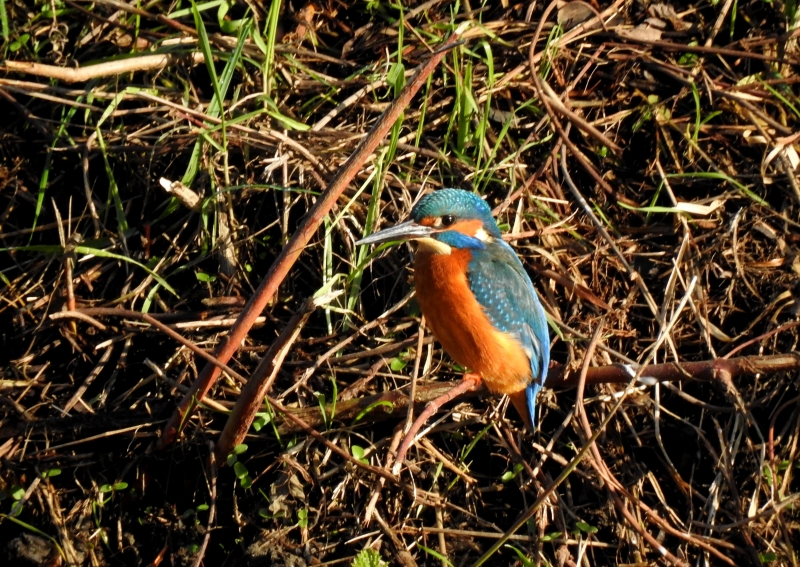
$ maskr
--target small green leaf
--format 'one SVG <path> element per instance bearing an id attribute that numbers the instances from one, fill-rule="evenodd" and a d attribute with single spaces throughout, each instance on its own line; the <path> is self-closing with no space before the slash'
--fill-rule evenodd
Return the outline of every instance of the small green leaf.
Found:
<path id="1" fill-rule="evenodd" d="M 236 446 L 235 446 L 233 450 L 233 454 L 239 455 L 247 451 L 248 449 L 248 445 L 244 444 L 240 444 Z"/>
<path id="2" fill-rule="evenodd" d="M 18 39 L 14 41 L 10 44 L 9 49 L 12 53 L 18 50 L 22 47 L 28 42 L 30 38 L 30 34 L 25 33 L 21 35 Z"/>
<path id="3" fill-rule="evenodd" d="M 117 491 L 123 490 L 127 488 L 128 487 L 128 483 L 121 481 L 115 484 L 114 483 L 113 489 Z"/>
<path id="4" fill-rule="evenodd" d="M 405 367 L 407 362 L 398 357 L 392 358 L 389 365 L 391 370 L 396 372 L 400 371 Z"/>
<path id="5" fill-rule="evenodd" d="M 355 458 L 360 462 L 364 464 L 368 464 L 368 460 L 365 457 L 365 450 L 363 447 L 356 445 L 351 445 L 351 452 L 354 458 Z"/>
<path id="6" fill-rule="evenodd" d="M 25 493 L 25 489 L 20 486 L 16 485 L 11 487 L 11 496 L 14 500 L 18 501 L 19 500 L 23 497 Z"/>
<path id="7" fill-rule="evenodd" d="M 57 476 L 58 476 L 62 473 L 61 469 L 55 468 L 42 472 L 42 477 L 45 478 L 51 478 Z"/>
<path id="8" fill-rule="evenodd" d="M 100 493 L 108 493 L 112 491 L 113 489 L 111 485 L 107 484 L 103 484 L 98 489 Z"/>
<path id="9" fill-rule="evenodd" d="M 297 510 L 298 522 L 298 526 L 305 529 L 308 525 L 308 510 L 304 508 Z"/>
<path id="10" fill-rule="evenodd" d="M 209 505 L 204 503 L 205 504 L 198 505 L 196 509 L 198 511 L 205 511 L 209 509 Z"/>
<path id="11" fill-rule="evenodd" d="M 249 475 L 245 475 L 244 477 L 240 479 L 240 483 L 243 488 L 247 489 L 251 488 L 252 484 L 252 479 Z"/>
<path id="12" fill-rule="evenodd" d="M 216 281 L 217 277 L 213 275 L 202 272 L 196 272 L 195 274 L 197 281 L 205 283 L 212 282 Z"/>
<path id="13" fill-rule="evenodd" d="M 237 456 L 232 453 L 227 456 L 226 461 L 229 467 L 230 466 L 234 466 L 234 465 L 238 460 Z"/>
<path id="14" fill-rule="evenodd" d="M 773 553 L 762 553 L 758 555 L 761 562 L 762 563 L 769 563 L 777 560 L 778 558 L 777 554 Z"/>
<path id="15" fill-rule="evenodd" d="M 698 58 L 697 54 L 691 53 L 685 53 L 679 57 L 678 61 L 679 65 L 684 66 L 693 66 L 697 62 Z"/>
<path id="16" fill-rule="evenodd" d="M 507 482 L 515 478 L 522 470 L 524 466 L 520 463 L 516 463 L 511 471 L 507 471 L 503 474 L 501 478 L 502 482 Z"/>
<path id="17" fill-rule="evenodd" d="M 576 522 L 576 526 L 579 530 L 584 532 L 588 534 L 596 533 L 598 530 L 596 527 L 592 526 L 585 522 L 580 521 Z"/>
<path id="18" fill-rule="evenodd" d="M 241 480 L 248 475 L 248 471 L 245 465 L 238 461 L 234 465 L 234 472 L 237 478 Z"/>
<path id="19" fill-rule="evenodd" d="M 382 559 L 379 552 L 372 548 L 363 548 L 356 556 L 351 563 L 351 567 L 389 567 L 389 564 Z"/>
<path id="20" fill-rule="evenodd" d="M 252 424 L 253 429 L 258 432 L 266 425 L 270 423 L 272 418 L 271 418 L 270 414 L 266 413 L 257 413 L 255 418 Z"/>
<path id="21" fill-rule="evenodd" d="M 562 532 L 553 532 L 540 537 L 541 541 L 547 542 L 552 541 L 558 538 L 562 535 Z"/>

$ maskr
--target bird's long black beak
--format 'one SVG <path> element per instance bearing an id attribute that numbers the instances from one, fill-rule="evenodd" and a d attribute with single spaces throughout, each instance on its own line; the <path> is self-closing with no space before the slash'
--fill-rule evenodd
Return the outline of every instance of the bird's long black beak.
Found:
<path id="1" fill-rule="evenodd" d="M 405 222 L 372 234 L 356 242 L 355 245 L 364 245 L 388 242 L 389 241 L 401 241 L 410 240 L 428 237 L 437 231 L 432 227 L 419 224 L 414 221 L 407 221 Z"/>

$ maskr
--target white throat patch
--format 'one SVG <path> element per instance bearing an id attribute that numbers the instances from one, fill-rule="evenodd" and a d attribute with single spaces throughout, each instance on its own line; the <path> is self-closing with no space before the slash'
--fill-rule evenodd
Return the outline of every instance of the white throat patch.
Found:
<path id="1" fill-rule="evenodd" d="M 419 244 L 420 250 L 427 252 L 436 254 L 449 255 L 451 254 L 452 248 L 448 245 L 438 240 L 428 237 L 420 238 L 416 240 Z"/>
<path id="2" fill-rule="evenodd" d="M 489 235 L 483 228 L 479 228 L 476 232 L 474 237 L 479 240 L 483 242 L 488 242 L 492 240 L 492 236 Z"/>

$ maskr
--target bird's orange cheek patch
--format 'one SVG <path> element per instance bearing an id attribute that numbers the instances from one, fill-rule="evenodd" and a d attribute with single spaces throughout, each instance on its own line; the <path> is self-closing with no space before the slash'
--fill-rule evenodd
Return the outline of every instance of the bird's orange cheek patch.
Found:
<path id="1" fill-rule="evenodd" d="M 465 221 L 462 221 L 455 224 L 448 228 L 448 230 L 456 231 L 471 237 L 475 237 L 478 232 L 483 226 L 482 221 L 478 220 L 469 220 Z"/>
<path id="2" fill-rule="evenodd" d="M 419 223 L 420 225 L 427 226 L 433 226 L 435 222 L 435 217 L 424 217 Z"/>

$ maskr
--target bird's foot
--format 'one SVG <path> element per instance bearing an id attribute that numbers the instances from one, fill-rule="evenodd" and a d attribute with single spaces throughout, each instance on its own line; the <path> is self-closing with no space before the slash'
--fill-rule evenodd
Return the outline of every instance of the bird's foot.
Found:
<path id="1" fill-rule="evenodd" d="M 405 435 L 400 445 L 395 462 L 392 468 L 393 474 L 398 475 L 405 460 L 406 453 L 414 441 L 417 434 L 423 425 L 445 404 L 451 401 L 461 394 L 477 389 L 481 385 L 482 381 L 481 377 L 477 374 L 471 373 L 465 373 L 461 383 L 442 395 L 428 403 L 424 410 L 413 423 Z"/>

